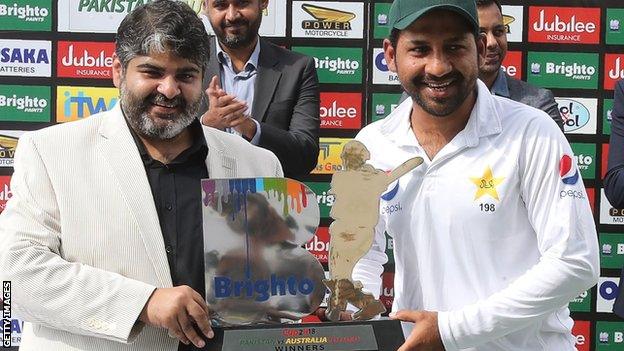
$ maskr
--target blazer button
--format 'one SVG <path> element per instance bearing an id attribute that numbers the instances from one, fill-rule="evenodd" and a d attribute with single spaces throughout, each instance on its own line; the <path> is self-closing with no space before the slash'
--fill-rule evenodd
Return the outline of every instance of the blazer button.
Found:
<path id="1" fill-rule="evenodd" d="M 167 253 L 171 253 L 172 251 L 172 247 L 169 245 L 168 244 L 165 248 L 165 249 Z"/>

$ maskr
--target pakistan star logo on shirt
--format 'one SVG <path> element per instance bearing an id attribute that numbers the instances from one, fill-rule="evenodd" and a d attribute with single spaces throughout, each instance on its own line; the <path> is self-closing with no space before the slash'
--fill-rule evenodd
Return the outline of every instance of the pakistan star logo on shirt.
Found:
<path id="1" fill-rule="evenodd" d="M 477 186 L 477 189 L 474 200 L 476 200 L 486 194 L 499 201 L 498 191 L 497 193 L 496 187 L 501 184 L 505 177 L 496 178 L 494 177 L 490 166 L 488 166 L 481 177 L 470 177 L 471 182 Z"/>

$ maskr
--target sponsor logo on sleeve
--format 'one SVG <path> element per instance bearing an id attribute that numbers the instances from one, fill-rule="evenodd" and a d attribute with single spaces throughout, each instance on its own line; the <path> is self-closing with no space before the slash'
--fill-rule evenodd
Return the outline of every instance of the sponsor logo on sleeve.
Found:
<path id="1" fill-rule="evenodd" d="M 51 42 L 34 40 L 29 41 L 23 40 L 0 39 L 0 76 L 48 77 L 52 76 L 51 75 L 50 55 L 51 51 Z"/>
<path id="2" fill-rule="evenodd" d="M 572 330 L 572 334 L 575 339 L 575 344 L 577 351 L 590 351 L 590 321 L 575 321 Z"/>
<path id="3" fill-rule="evenodd" d="M 569 155 L 563 155 L 560 160 L 559 171 L 560 169 L 560 177 L 562 182 L 566 185 L 577 185 L 579 178 L 579 170 L 575 167 L 575 163 L 573 157 Z"/>
<path id="4" fill-rule="evenodd" d="M 14 0 L 10 1 L 3 1 L 0 5 L 0 30 L 40 31 L 50 31 L 52 14 L 51 7 L 51 0 L 40 0 L 36 1 L 28 0 Z"/>
<path id="5" fill-rule="evenodd" d="M 550 43 L 600 44 L 600 22 L 601 12 L 600 8 L 590 8 L 586 7 L 582 8 L 572 7 L 551 7 L 529 6 L 529 42 Z"/>
<path id="6" fill-rule="evenodd" d="M 51 93 L 51 88 L 43 86 L 0 85 L 0 121 L 35 122 L 49 122 L 51 117 L 50 109 Z"/>
<path id="7" fill-rule="evenodd" d="M 606 44 L 611 45 L 624 45 L 624 9 L 620 8 L 608 8 L 607 10 L 606 23 L 607 27 L 605 33 L 605 40 Z"/>
<path id="8" fill-rule="evenodd" d="M 561 116 L 564 124 L 564 132 L 567 134 L 595 134 L 597 126 L 597 99 L 577 98 L 563 98 L 556 98 Z"/>
<path id="9" fill-rule="evenodd" d="M 314 58 L 316 68 L 320 83 L 332 83 L 355 84 L 361 84 L 363 73 L 363 57 L 361 48 L 314 47 L 292 47 L 293 51 L 299 52 Z"/>
<path id="10" fill-rule="evenodd" d="M 10 185 L 11 176 L 2 175 L 4 176 L 0 176 L 0 212 L 1 214 L 4 210 L 7 202 L 12 196 Z"/>
<path id="11" fill-rule="evenodd" d="M 56 112 L 57 122 L 66 122 L 78 120 L 88 117 L 94 114 L 112 109 L 117 102 L 119 93 L 117 88 L 82 87 L 62 86 L 57 87 L 57 110 Z"/>
<path id="12" fill-rule="evenodd" d="M 600 223 L 603 224 L 624 225 L 624 209 L 614 208 L 609 202 L 605 194 L 604 189 L 601 189 L 600 214 Z"/>
<path id="13" fill-rule="evenodd" d="M 516 6 L 502 5 L 503 22 L 507 33 L 507 38 L 508 42 L 522 42 L 523 28 L 523 6 Z"/>
<path id="14" fill-rule="evenodd" d="M 337 171 L 342 171 L 344 169 L 340 155 L 345 144 L 352 139 L 346 138 L 327 138 L 321 137 L 319 141 L 319 155 L 316 168 L 310 173 L 315 174 L 332 174 Z"/>
<path id="15" fill-rule="evenodd" d="M 605 54 L 605 68 L 604 89 L 609 90 L 613 90 L 617 81 L 624 78 L 624 54 Z"/>
<path id="16" fill-rule="evenodd" d="M 600 277 L 598 283 L 598 296 L 596 304 L 596 312 L 608 313 L 612 312 L 613 305 L 619 293 L 619 278 L 605 277 Z"/>
<path id="17" fill-rule="evenodd" d="M 624 234 L 616 233 L 600 233 L 599 240 L 601 256 L 600 255 L 601 263 L 601 268 L 621 269 L 624 264 Z"/>
<path id="18" fill-rule="evenodd" d="M 322 129 L 360 129 L 362 125 L 362 97 L 361 93 L 336 93 L 320 92 L 320 116 Z"/>
<path id="19" fill-rule="evenodd" d="M 522 51 L 508 51 L 502 63 L 502 67 L 508 75 L 514 78 L 518 79 L 522 78 Z"/>
<path id="20" fill-rule="evenodd" d="M 373 84 L 382 84 L 401 85 L 397 74 L 391 71 L 390 70 L 385 59 L 383 49 L 379 48 L 373 48 Z"/>
<path id="21" fill-rule="evenodd" d="M 57 74 L 59 77 L 82 78 L 111 79 L 112 75 L 113 54 L 115 49 L 115 44 L 111 42 L 75 42 L 59 41 L 57 55 Z"/>
<path id="22" fill-rule="evenodd" d="M 399 101 L 401 97 L 401 94 L 393 93 L 373 93 L 371 101 L 372 105 L 371 110 L 372 122 L 382 119 L 386 117 L 399 105 Z"/>
<path id="23" fill-rule="evenodd" d="M 115 33 L 123 18 L 135 8 L 146 3 L 151 2 L 151 0 L 68 0 L 64 1 L 58 1 L 58 32 L 83 32 L 106 33 Z"/>
<path id="24" fill-rule="evenodd" d="M 599 58 L 598 54 L 588 53 L 535 52 L 529 52 L 527 56 L 527 65 L 529 72 L 527 79 L 529 83 L 548 88 L 566 88 L 589 89 L 597 89 L 598 85 L 598 78 Z"/>
<path id="25" fill-rule="evenodd" d="M 294 1 L 292 4 L 292 36 L 296 38 L 325 38 L 348 39 L 363 39 L 364 25 L 363 16 L 364 12 L 363 3 L 349 2 L 326 2 L 304 1 Z"/>

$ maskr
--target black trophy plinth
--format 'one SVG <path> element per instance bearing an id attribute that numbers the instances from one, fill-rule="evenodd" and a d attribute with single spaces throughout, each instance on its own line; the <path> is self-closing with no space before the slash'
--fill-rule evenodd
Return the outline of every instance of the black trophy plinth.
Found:
<path id="1" fill-rule="evenodd" d="M 218 328 L 213 328 L 215 335 L 214 339 L 208 342 L 204 350 L 211 351 L 391 351 L 396 350 L 403 344 L 404 340 L 400 322 L 395 320 L 377 320 L 375 321 L 361 321 L 294 324 L 242 326 Z"/>

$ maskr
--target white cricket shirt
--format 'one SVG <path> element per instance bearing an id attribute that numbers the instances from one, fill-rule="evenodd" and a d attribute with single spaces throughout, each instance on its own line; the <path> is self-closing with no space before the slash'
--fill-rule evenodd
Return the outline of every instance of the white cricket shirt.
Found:
<path id="1" fill-rule="evenodd" d="M 411 99 L 406 100 L 386 118 L 362 129 L 356 138 L 365 144 L 371 153 L 370 163 L 381 170 L 391 170 L 409 158 L 420 155 L 425 160 L 423 164 L 391 185 L 382 197 L 379 222 L 373 247 L 354 269 L 353 279 L 362 281 L 369 291 L 380 294 L 382 265 L 386 263 L 384 229 L 394 238 L 395 276 L 393 311 L 404 309 L 438 311 L 438 326 L 446 350 L 554 351 L 575 350 L 571 329 L 573 322 L 569 315 L 568 302 L 597 282 L 599 271 L 597 235 L 587 195 L 569 144 L 555 123 L 546 113 L 508 99 L 491 95 L 483 83 L 478 80 L 478 97 L 466 127 L 430 161 L 410 128 Z M 412 323 L 404 323 L 405 335 L 411 331 Z"/>

